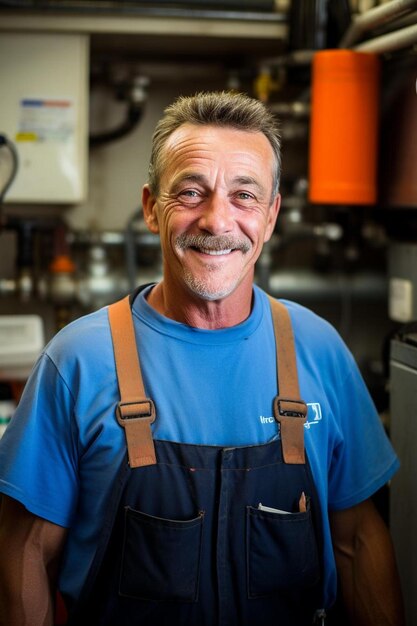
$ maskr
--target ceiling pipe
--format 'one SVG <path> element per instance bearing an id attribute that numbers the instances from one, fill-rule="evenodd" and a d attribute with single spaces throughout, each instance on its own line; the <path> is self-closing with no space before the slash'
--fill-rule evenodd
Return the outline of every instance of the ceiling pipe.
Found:
<path id="1" fill-rule="evenodd" d="M 382 53 L 389 52 L 411 46 L 417 43 L 417 23 L 400 30 L 380 36 L 352 47 L 355 50 L 363 52 Z"/>
<path id="2" fill-rule="evenodd" d="M 390 2 L 380 5 L 369 10 L 362 14 L 354 16 L 351 24 L 342 38 L 339 45 L 340 48 L 350 48 L 362 36 L 364 32 L 371 30 L 385 23 L 387 23 L 417 7 L 417 0 L 391 0 Z"/>

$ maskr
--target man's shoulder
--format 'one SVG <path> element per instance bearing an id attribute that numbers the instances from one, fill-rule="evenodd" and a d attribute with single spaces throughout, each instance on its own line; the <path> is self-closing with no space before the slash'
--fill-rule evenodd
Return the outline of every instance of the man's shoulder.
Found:
<path id="1" fill-rule="evenodd" d="M 341 361 L 348 363 L 352 361 L 352 356 L 344 341 L 335 327 L 328 321 L 312 310 L 296 302 L 284 299 L 279 299 L 280 302 L 285 305 L 290 315 L 291 322 L 298 353 L 304 356 L 313 354 L 324 363 L 330 361 L 334 363 Z"/>
<path id="2" fill-rule="evenodd" d="M 323 334 L 332 337 L 340 337 L 337 331 L 332 325 L 332 324 L 311 309 L 294 301 L 280 298 L 272 298 L 275 299 L 286 307 L 290 315 L 292 325 L 295 334 L 305 337 L 311 335 L 312 337 L 317 336 L 317 333 Z"/>
<path id="3" fill-rule="evenodd" d="M 286 306 L 290 314 L 293 325 L 297 327 L 300 331 L 310 332 L 319 330 L 325 333 L 334 334 L 338 334 L 336 330 L 329 321 L 322 317 L 311 309 L 294 301 L 283 299 L 279 301 Z"/>
<path id="4" fill-rule="evenodd" d="M 63 328 L 53 337 L 44 350 L 45 354 L 58 366 L 69 362 L 82 361 L 91 359 L 97 362 L 99 356 L 105 356 L 105 353 L 112 349 L 110 329 L 108 319 L 107 306 L 94 312 L 82 316 L 76 319 Z"/>

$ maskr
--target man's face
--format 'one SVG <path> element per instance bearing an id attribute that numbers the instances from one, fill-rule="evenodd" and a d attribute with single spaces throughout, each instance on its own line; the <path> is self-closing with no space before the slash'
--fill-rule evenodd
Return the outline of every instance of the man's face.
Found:
<path id="1" fill-rule="evenodd" d="M 237 289 L 251 289 L 255 264 L 264 243 L 272 234 L 279 208 L 280 196 L 271 199 L 275 161 L 271 146 L 263 134 L 213 126 L 199 126 L 185 123 L 171 135 L 164 150 L 164 168 L 160 183 L 160 191 L 157 198 L 152 197 L 146 185 L 143 194 L 144 215 L 150 230 L 160 234 L 164 263 L 164 280 L 176 285 L 179 295 L 185 290 L 205 300 L 218 300 L 226 297 Z"/>

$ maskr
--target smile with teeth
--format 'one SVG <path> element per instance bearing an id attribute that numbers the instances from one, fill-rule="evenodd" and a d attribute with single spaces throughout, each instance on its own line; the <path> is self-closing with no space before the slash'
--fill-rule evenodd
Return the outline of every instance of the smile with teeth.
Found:
<path id="1" fill-rule="evenodd" d="M 203 253 L 204 254 L 215 256 L 231 254 L 232 250 L 233 249 L 216 250 L 201 248 L 200 249 L 194 248 L 195 249 L 199 252 Z"/>

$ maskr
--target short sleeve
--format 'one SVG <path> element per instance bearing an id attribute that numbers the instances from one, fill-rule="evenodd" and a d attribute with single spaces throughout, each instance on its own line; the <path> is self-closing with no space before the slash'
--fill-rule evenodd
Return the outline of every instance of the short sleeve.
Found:
<path id="1" fill-rule="evenodd" d="M 73 416 L 74 403 L 70 391 L 58 371 L 55 365 L 47 354 L 43 354 L 37 362 L 27 383 L 19 405 L 0 443 L 0 492 L 20 501 L 29 511 L 56 524 L 66 527 L 70 525 L 76 506 L 78 490 L 77 449 L 77 426 Z"/>
<path id="2" fill-rule="evenodd" d="M 351 507 L 368 498 L 386 483 L 398 469 L 399 463 L 370 395 L 356 364 L 350 359 L 348 374 L 342 379 L 337 392 L 338 405 L 335 417 L 339 431 L 338 444 L 334 450 L 329 475 L 329 508 L 338 510 Z"/>

